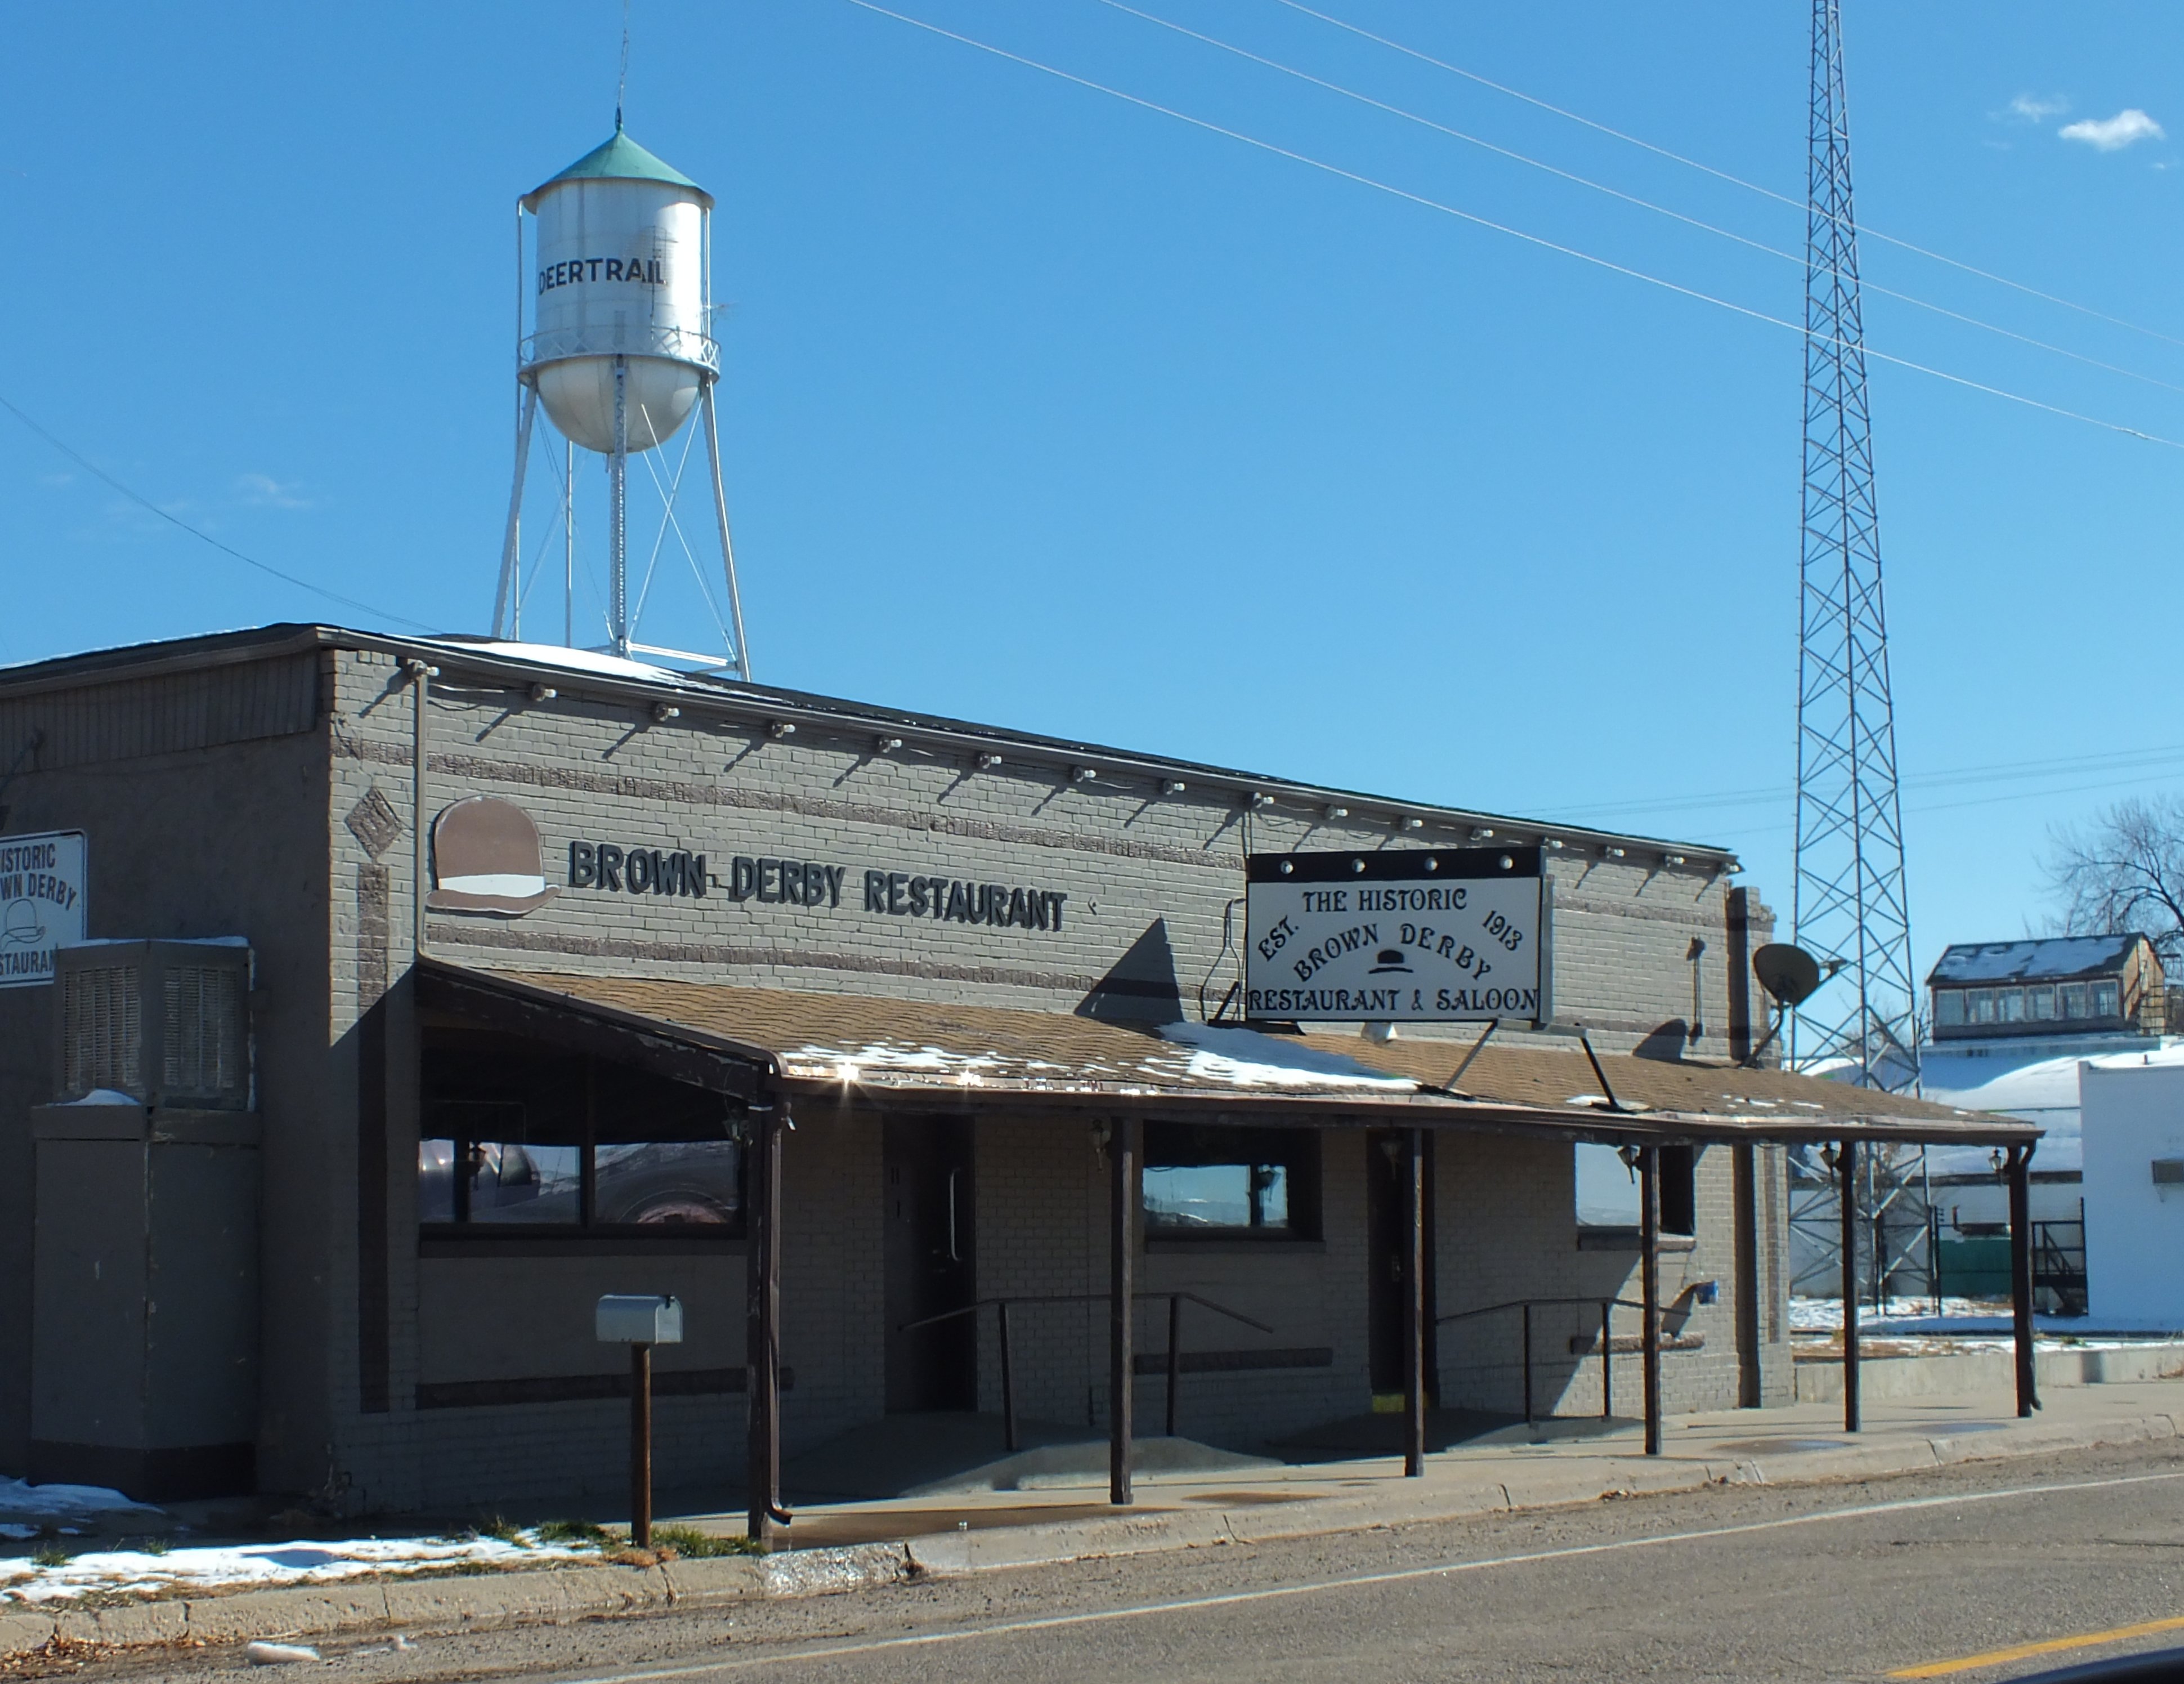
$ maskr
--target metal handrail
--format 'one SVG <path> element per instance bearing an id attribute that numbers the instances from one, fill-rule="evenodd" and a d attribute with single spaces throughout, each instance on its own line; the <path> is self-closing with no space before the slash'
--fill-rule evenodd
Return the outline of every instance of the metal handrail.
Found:
<path id="1" fill-rule="evenodd" d="M 989 1307 L 996 1308 L 1003 1404 L 1005 1449 L 1011 1454 L 1019 1449 L 1011 1358 L 1010 1310 L 1015 1305 L 1111 1302 L 1112 1293 L 1094 1292 L 988 1297 L 931 1316 L 899 1324 L 896 1331 L 905 1332 L 967 1316 Z M 1166 1352 L 1166 1430 L 1167 1436 L 1176 1436 L 1179 1372 L 1181 1308 L 1186 1301 L 1268 1335 L 1276 1330 L 1247 1315 L 1190 1291 L 1143 1292 L 1132 1294 L 1133 1302 L 1166 1300 L 1168 1304 L 1168 1335 Z"/>
<path id="2" fill-rule="evenodd" d="M 1435 1326 L 1513 1309 L 1523 1311 L 1523 1360 L 1524 1420 L 1529 1426 L 1536 1420 L 1533 1379 L 1533 1309 L 1537 1307 L 1598 1306 L 1600 1312 L 1602 1400 L 1602 1419 L 1613 1419 L 1611 1311 L 1615 1306 L 1644 1311 L 1644 1302 L 1600 1296 L 1563 1296 L 1511 1301 L 1452 1313 L 1436 1318 Z"/>

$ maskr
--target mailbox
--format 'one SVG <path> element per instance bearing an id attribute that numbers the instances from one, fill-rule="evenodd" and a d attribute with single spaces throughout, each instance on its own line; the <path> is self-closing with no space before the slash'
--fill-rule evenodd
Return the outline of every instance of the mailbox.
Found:
<path id="1" fill-rule="evenodd" d="M 671 1295 L 604 1295 L 599 1299 L 596 1312 L 596 1332 L 599 1341 L 643 1345 L 680 1343 L 682 1338 L 682 1309 L 678 1299 Z"/>

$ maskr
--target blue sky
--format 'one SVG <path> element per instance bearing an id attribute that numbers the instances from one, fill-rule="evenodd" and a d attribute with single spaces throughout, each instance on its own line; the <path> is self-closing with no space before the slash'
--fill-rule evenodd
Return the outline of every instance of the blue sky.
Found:
<path id="1" fill-rule="evenodd" d="M 830 0 L 703 6 L 636 0 L 630 131 L 715 192 L 728 472 L 756 677 L 779 683 L 1407 795 L 1731 845 L 1787 912 L 1795 666 L 1800 348 L 1797 337 Z M 543 0 L 521 7 L 12 7 L 0 21 L 0 394 L 155 504 L 262 560 L 382 611 L 366 616 L 255 573 L 132 505 L 0 413 L 0 662 L 284 618 L 483 629 L 510 473 L 512 201 L 609 132 L 621 9 Z M 2018 934 L 2046 910 L 2036 862 L 2049 828 L 2184 771 L 2159 633 L 2184 610 L 2175 550 L 2184 453 L 1880 364 L 1872 398 L 1919 967 L 1949 940 Z M 1859 215 L 1865 226 L 2180 339 L 2178 205 L 2184 12 L 2167 5 L 1850 4 L 1845 17 Z M 1801 314 L 1800 269 L 1083 0 L 900 0 L 897 9 L 1406 190 L 1780 318 Z M 1321 0 L 1346 20 L 1797 199 L 1803 191 L 1807 15 L 1798 5 L 1453 7 L 1417 0 Z M 1260 0 L 1144 0 L 1142 8 L 1769 246 L 1801 247 L 1802 214 Z M 2130 371 L 2113 374 L 1877 294 L 1866 300 L 1874 349 L 2165 438 L 2184 441 L 2184 347 L 1868 241 L 1868 280 Z M 670 644 L 704 635 L 694 595 L 666 573 L 644 631 Z M 560 624 L 548 580 L 531 624 Z"/>

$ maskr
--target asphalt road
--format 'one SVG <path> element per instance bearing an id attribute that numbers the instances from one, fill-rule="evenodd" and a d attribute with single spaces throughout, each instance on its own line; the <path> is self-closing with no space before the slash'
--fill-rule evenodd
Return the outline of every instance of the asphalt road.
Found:
<path id="1" fill-rule="evenodd" d="M 253 1674 L 259 1678 L 382 1682 L 487 1679 L 610 1684 L 752 1680 L 769 1684 L 1100 1681 L 1557 1681 L 1713 1678 L 1747 1681 L 1864 1679 L 1918 1674 L 1979 1683 L 2184 1642 L 2184 1453 L 2170 1445 L 1958 1468 L 1930 1475 L 1799 1489 L 1730 1487 L 1469 1522 L 937 1581 L 878 1592 L 525 1631 L 420 1637 L 399 1653 L 381 1638 L 321 1645 L 327 1664 Z M 79 1678 L 188 1680 L 242 1669 L 240 1654 L 209 1653 L 81 1667 Z M 1966 1665 L 1968 1659 L 2038 1644 L 2066 1646 Z"/>

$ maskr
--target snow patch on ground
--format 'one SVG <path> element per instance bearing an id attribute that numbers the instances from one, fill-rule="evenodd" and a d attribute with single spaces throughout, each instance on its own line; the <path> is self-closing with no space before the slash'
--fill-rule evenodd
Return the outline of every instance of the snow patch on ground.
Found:
<path id="1" fill-rule="evenodd" d="M 138 1503 L 110 1488 L 63 1484 L 31 1485 L 19 1480 L 0 1478 L 0 1514 L 44 1516 L 79 1515 L 119 1512 L 159 1513 L 153 1505 Z"/>
<path id="2" fill-rule="evenodd" d="M 458 1565 L 503 1567 L 596 1558 L 596 1551 L 584 1547 L 540 1543 L 519 1532 L 514 1543 L 493 1538 L 443 1539 L 367 1538 L 269 1544 L 91 1552 L 58 1565 L 40 1566 L 22 1559 L 0 1560 L 0 1605 L 63 1601 L 93 1592 L 156 1593 L 177 1589 L 320 1583 L 386 1573 L 415 1573 Z"/>

